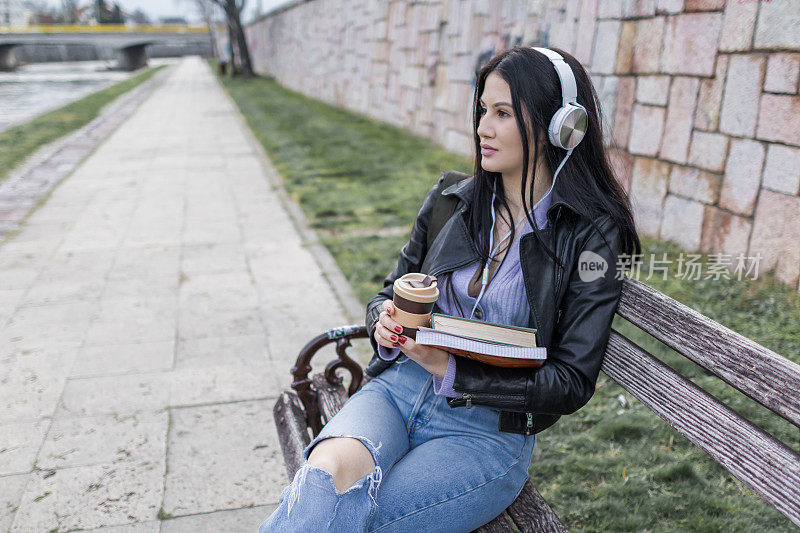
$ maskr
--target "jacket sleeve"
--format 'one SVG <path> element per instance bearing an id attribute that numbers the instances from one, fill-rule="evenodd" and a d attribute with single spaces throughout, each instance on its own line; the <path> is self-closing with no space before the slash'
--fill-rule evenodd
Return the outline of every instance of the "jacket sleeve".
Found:
<path id="1" fill-rule="evenodd" d="M 609 245 L 593 226 L 589 234 L 575 254 L 575 263 L 568 267 L 569 278 L 563 301 L 561 318 L 556 322 L 545 364 L 535 369 L 502 368 L 460 357 L 456 358 L 456 370 L 453 388 L 459 394 L 469 393 L 471 403 L 490 406 L 510 411 L 563 415 L 573 413 L 587 403 L 593 394 L 610 333 L 611 324 L 621 295 L 622 279 L 616 279 L 617 258 L 620 252 L 619 231 L 614 223 L 606 223 L 602 229 Z M 578 263 L 581 259 L 597 260 L 593 254 L 600 256 L 606 263 L 607 267 L 602 275 L 595 277 L 579 268 Z M 452 408 L 466 401 L 459 399 L 457 404 L 450 403 Z"/>
<path id="2" fill-rule="evenodd" d="M 440 193 L 440 189 L 444 181 L 444 172 L 437 182 L 428 192 L 414 222 L 408 242 L 404 245 L 400 251 L 397 264 L 393 271 L 386 277 L 383 283 L 383 287 L 375 297 L 367 304 L 365 324 L 375 353 L 377 353 L 378 345 L 374 337 L 377 322 L 382 309 L 381 302 L 393 298 L 393 284 L 396 279 L 410 272 L 419 272 L 427 252 L 427 231 L 434 205 Z"/>

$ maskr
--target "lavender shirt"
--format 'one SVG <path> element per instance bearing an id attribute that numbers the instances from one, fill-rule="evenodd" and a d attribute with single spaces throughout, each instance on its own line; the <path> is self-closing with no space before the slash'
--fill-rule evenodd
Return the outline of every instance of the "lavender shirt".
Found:
<path id="1" fill-rule="evenodd" d="M 524 327 L 528 325 L 529 307 L 523 281 L 519 252 L 519 239 L 533 230 L 527 220 L 516 232 L 514 242 L 487 287 L 475 312 L 474 319 L 497 323 Z M 453 272 L 449 278 L 452 282 L 455 296 L 461 306 L 462 313 L 450 298 L 447 275 L 439 280 L 440 296 L 434 307 L 433 312 L 457 316 L 468 317 L 477 298 L 468 294 L 468 285 L 481 263 L 476 260 Z M 457 357 L 450 355 L 444 378 L 433 377 L 435 393 L 449 397 L 461 397 L 452 388 L 455 379 Z M 533 214 L 539 230 L 543 229 L 547 224 L 546 213 L 550 205 L 550 194 L 536 206 Z M 387 348 L 378 344 L 378 356 L 390 362 L 400 355 L 400 348 Z"/>

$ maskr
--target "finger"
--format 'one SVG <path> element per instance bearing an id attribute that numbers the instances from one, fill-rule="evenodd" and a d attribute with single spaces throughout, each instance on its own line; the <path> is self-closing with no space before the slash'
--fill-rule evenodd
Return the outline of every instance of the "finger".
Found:
<path id="1" fill-rule="evenodd" d="M 385 300 L 381 303 L 384 310 L 385 310 L 387 314 L 391 315 L 394 311 L 393 305 L 391 300 Z"/>
<path id="2" fill-rule="evenodd" d="M 380 343 L 387 347 L 392 348 L 400 346 L 398 343 L 399 337 L 397 334 L 393 333 L 381 325 L 376 326 L 376 339 Z"/>
<path id="3" fill-rule="evenodd" d="M 400 334 L 403 330 L 402 326 L 393 320 L 386 314 L 382 313 L 379 319 L 379 323 L 385 327 L 388 330 L 396 334 Z"/>
<path id="4" fill-rule="evenodd" d="M 399 336 L 398 337 L 398 343 L 405 348 L 409 349 L 413 349 L 416 345 L 415 341 L 411 337 L 403 336 L 405 335 L 401 335 Z"/>
<path id="5" fill-rule="evenodd" d="M 374 336 L 375 339 L 378 344 L 387 348 L 391 348 L 393 347 L 391 341 L 388 341 L 380 334 L 379 329 L 376 328 L 376 330 Z"/>

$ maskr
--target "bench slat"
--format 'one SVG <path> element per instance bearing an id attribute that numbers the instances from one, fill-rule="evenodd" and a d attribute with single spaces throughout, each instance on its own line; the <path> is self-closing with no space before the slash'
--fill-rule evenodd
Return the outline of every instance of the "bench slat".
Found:
<path id="1" fill-rule="evenodd" d="M 312 376 L 313 387 L 318 393 L 318 404 L 323 424 L 323 426 L 339 411 L 346 401 L 348 397 L 347 393 L 343 386 L 339 384 L 335 385 L 329 384 L 322 373 Z"/>
<path id="2" fill-rule="evenodd" d="M 283 391 L 279 397 L 273 409 L 273 414 L 276 424 L 280 443 L 289 481 L 293 480 L 295 474 L 305 460 L 302 453 L 311 440 L 307 428 L 307 422 L 301 401 L 293 391 Z"/>
<path id="3" fill-rule="evenodd" d="M 519 530 L 525 532 L 558 533 L 568 533 L 568 529 L 563 524 L 534 486 L 527 480 L 522 491 L 515 501 L 507 510 Z"/>
<path id="4" fill-rule="evenodd" d="M 637 280 L 626 277 L 617 312 L 621 316 L 668 346 L 674 349 L 716 375 L 727 383 L 796 426 L 800 428 L 800 395 L 796 393 L 800 388 L 800 365 L 717 323 L 711 319 Z M 775 387 L 778 382 L 782 387 Z"/>
<path id="5" fill-rule="evenodd" d="M 471 533 L 514 533 L 514 531 L 509 524 L 508 519 L 505 511 L 488 523 L 475 530 Z"/>
<path id="6" fill-rule="evenodd" d="M 612 330 L 602 368 L 604 372 L 686 437 L 796 524 L 800 526 L 800 455 L 781 442 L 748 421 L 714 397 L 617 332 Z"/>

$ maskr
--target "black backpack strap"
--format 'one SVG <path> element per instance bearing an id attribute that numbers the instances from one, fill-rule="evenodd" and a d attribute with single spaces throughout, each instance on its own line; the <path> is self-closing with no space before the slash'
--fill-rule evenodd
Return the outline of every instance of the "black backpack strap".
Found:
<path id="1" fill-rule="evenodd" d="M 455 211 L 459 201 L 458 197 L 451 195 L 444 197 L 441 193 L 451 185 L 471 176 L 461 172 L 454 171 L 450 171 L 443 174 L 441 185 L 438 191 L 439 194 L 433 207 L 427 233 L 427 249 L 429 249 L 439 232 Z"/>

